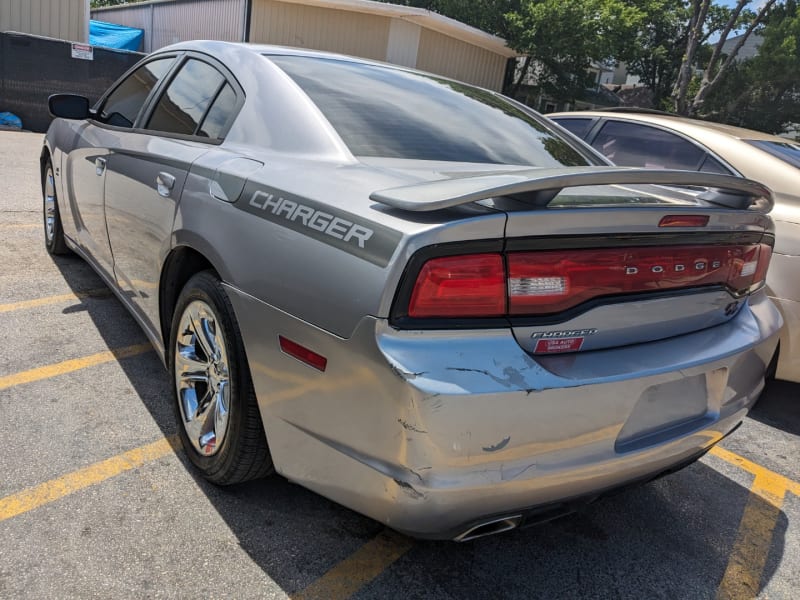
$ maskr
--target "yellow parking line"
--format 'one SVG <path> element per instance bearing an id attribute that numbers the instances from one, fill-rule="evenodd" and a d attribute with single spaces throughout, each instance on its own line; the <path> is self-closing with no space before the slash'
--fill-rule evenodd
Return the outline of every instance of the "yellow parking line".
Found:
<path id="1" fill-rule="evenodd" d="M 333 567 L 320 578 L 303 590 L 292 596 L 292 600 L 311 600 L 315 599 L 336 600 L 343 600 L 350 597 L 380 574 L 413 546 L 411 539 L 389 530 L 385 530 L 364 545 L 347 558 Z"/>
<path id="2" fill-rule="evenodd" d="M 800 497 L 800 483 L 794 481 L 784 476 L 769 470 L 735 453 L 725 449 L 719 446 L 715 446 L 709 453 L 754 475 L 762 481 L 769 481 L 772 486 L 788 491 Z"/>
<path id="3" fill-rule="evenodd" d="M 99 483 L 162 457 L 181 448 L 178 436 L 174 435 L 132 450 L 89 466 L 85 468 L 0 499 L 0 521 L 6 520 L 62 498 L 77 491 Z"/>
<path id="4" fill-rule="evenodd" d="M 773 533 L 787 492 L 800 496 L 800 484 L 784 476 L 769 470 L 729 450 L 717 446 L 712 449 L 711 454 L 754 475 L 749 498 L 742 516 L 736 540 L 724 575 L 717 591 L 717 600 L 741 600 L 753 598 L 758 595 L 767 557 L 772 544 Z"/>
<path id="5" fill-rule="evenodd" d="M 0 377 L 0 390 L 18 385 L 37 381 L 105 363 L 142 354 L 152 350 L 152 346 L 148 343 L 130 346 L 102 352 L 81 358 L 69 360 L 54 364 L 44 366 L 5 376 Z"/>
<path id="6" fill-rule="evenodd" d="M 42 228 L 44 224 L 40 223 L 5 223 L 0 225 L 0 229 L 15 229 Z"/>
<path id="7" fill-rule="evenodd" d="M 768 554 L 772 544 L 773 532 L 781 512 L 786 490 L 776 478 L 757 475 L 750 490 L 750 495 L 741 520 L 736 540 L 724 575 L 717 592 L 717 600 L 742 600 L 754 598 L 759 594 L 761 581 Z"/>
<path id="8" fill-rule="evenodd" d="M 750 499 L 745 510 L 737 539 L 728 567 L 718 590 L 718 600 L 738 600 L 742 598 L 751 598 L 757 593 L 775 527 L 786 491 L 790 490 L 800 495 L 800 485 L 785 477 L 769 470 L 723 448 L 714 447 L 712 454 L 756 475 Z M 303 590 L 293 595 L 292 600 L 310 600 L 319 598 L 342 600 L 350 597 L 375 578 L 413 547 L 413 540 L 391 531 L 386 530 L 331 569 Z"/>
<path id="9" fill-rule="evenodd" d="M 92 298 L 109 296 L 112 291 L 108 288 L 99 288 L 81 292 L 58 295 L 18 302 L 4 304 L 0 304 L 0 313 L 32 308 L 48 305 L 85 299 Z"/>

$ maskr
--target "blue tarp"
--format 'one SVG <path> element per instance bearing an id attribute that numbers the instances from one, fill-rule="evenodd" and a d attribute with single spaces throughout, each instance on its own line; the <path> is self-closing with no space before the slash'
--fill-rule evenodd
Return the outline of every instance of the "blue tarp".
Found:
<path id="1" fill-rule="evenodd" d="M 95 20 L 90 20 L 90 29 L 89 42 L 92 46 L 96 46 L 121 49 L 135 51 L 139 51 L 144 35 L 144 30 Z"/>

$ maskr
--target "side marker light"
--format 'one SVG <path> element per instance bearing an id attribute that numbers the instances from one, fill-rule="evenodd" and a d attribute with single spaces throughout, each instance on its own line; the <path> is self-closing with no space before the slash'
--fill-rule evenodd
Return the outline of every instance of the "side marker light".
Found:
<path id="1" fill-rule="evenodd" d="M 326 371 L 327 362 L 327 358 L 297 343 L 282 336 L 279 336 L 279 342 L 281 350 L 288 355 L 322 372 Z"/>

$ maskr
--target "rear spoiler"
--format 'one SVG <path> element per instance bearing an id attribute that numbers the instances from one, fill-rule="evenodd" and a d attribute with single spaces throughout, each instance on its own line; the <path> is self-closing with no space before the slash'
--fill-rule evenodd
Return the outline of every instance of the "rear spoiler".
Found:
<path id="1" fill-rule="evenodd" d="M 774 205 L 771 190 L 755 181 L 733 176 L 689 171 L 610 167 L 565 167 L 561 168 L 537 168 L 441 180 L 376 191 L 369 196 L 371 200 L 395 208 L 417 212 L 426 212 L 449 208 L 477 201 L 500 196 L 531 195 L 530 202 L 538 208 L 545 208 L 563 188 L 603 185 L 652 184 L 709 188 L 697 196 L 700 200 L 716 205 L 736 209 L 749 209 L 767 213 Z"/>

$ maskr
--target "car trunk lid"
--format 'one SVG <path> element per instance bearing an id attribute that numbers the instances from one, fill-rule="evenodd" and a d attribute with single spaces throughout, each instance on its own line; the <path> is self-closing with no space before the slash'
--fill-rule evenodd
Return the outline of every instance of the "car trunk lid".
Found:
<path id="1" fill-rule="evenodd" d="M 507 213 L 505 236 L 500 247 L 473 251 L 468 247 L 443 247 L 411 267 L 392 315 L 396 325 L 406 328 L 486 327 L 505 319 L 523 349 L 534 354 L 566 353 L 619 346 L 666 338 L 724 323 L 737 313 L 747 295 L 763 283 L 771 251 L 771 222 L 765 214 L 772 206 L 771 192 L 756 182 L 731 177 L 694 173 L 605 168 L 577 168 L 561 170 L 528 170 L 436 181 L 374 193 L 372 199 L 406 211 L 427 212 L 477 202 Z"/>

